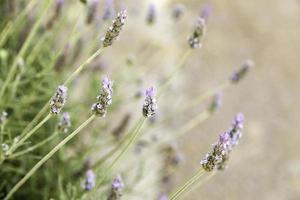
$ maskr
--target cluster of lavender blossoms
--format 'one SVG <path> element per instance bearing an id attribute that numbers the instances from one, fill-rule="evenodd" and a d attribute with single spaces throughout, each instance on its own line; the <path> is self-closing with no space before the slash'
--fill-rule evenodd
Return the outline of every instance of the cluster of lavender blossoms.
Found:
<path id="1" fill-rule="evenodd" d="M 151 25 L 155 23 L 157 15 L 157 11 L 155 6 L 154 4 L 150 4 L 148 10 L 147 17 L 146 15 L 146 20 L 147 24 Z"/>
<path id="2" fill-rule="evenodd" d="M 198 17 L 196 23 L 195 28 L 192 35 L 189 37 L 188 42 L 191 48 L 201 48 L 202 46 L 202 41 L 205 35 L 206 31 L 206 22 L 204 18 L 200 17 Z"/>
<path id="3" fill-rule="evenodd" d="M 163 194 L 159 196 L 158 200 L 169 200 L 168 196 L 166 195 L 168 194 Z"/>
<path id="4" fill-rule="evenodd" d="M 100 94 L 97 98 L 97 102 L 93 104 L 91 109 L 93 113 L 94 114 L 101 117 L 105 117 L 106 115 L 108 106 L 112 104 L 113 87 L 112 89 L 113 84 L 112 81 L 105 77 L 102 82 L 102 87 L 100 93 Z"/>
<path id="5" fill-rule="evenodd" d="M 125 25 L 125 21 L 127 17 L 127 11 L 125 10 L 118 12 L 116 19 L 112 21 L 114 22 L 113 23 L 112 26 L 110 26 L 106 33 L 106 34 L 103 40 L 103 46 L 106 47 L 111 46 L 113 42 L 118 36 L 120 32 L 121 31 L 123 26 Z"/>
<path id="6" fill-rule="evenodd" d="M 123 194 L 124 184 L 120 175 L 119 175 L 115 177 L 112 183 L 110 193 L 107 199 L 108 200 L 120 200 Z"/>
<path id="7" fill-rule="evenodd" d="M 59 85 L 55 94 L 52 98 L 50 102 L 50 113 L 56 115 L 58 115 L 61 111 L 61 110 L 65 104 L 66 103 L 67 95 L 68 88 L 66 86 L 62 85 Z"/>
<path id="8" fill-rule="evenodd" d="M 145 93 L 146 97 L 143 106 L 143 113 L 144 117 L 148 118 L 151 117 L 155 115 L 158 108 L 156 101 L 154 88 L 152 87 L 148 89 L 147 89 Z"/>
<path id="9" fill-rule="evenodd" d="M 214 144 L 213 145 L 212 150 L 206 154 L 204 158 L 200 162 L 204 170 L 209 172 L 215 169 L 222 170 L 226 168 L 227 160 L 228 162 L 230 151 L 231 153 L 232 148 L 238 144 L 238 142 L 242 136 L 243 124 L 244 120 L 244 116 L 241 112 L 235 116 L 235 117 L 233 121 L 232 126 L 229 130 L 221 134 L 220 133 L 219 140 Z"/>
<path id="10" fill-rule="evenodd" d="M 88 169 L 86 172 L 86 176 L 84 182 L 82 184 L 83 189 L 87 191 L 88 191 L 92 190 L 95 186 L 96 184 L 95 179 L 96 181 L 96 177 L 94 173 L 91 169 Z"/>
<path id="11" fill-rule="evenodd" d="M 67 133 L 70 127 L 71 127 L 71 123 L 70 116 L 68 112 L 64 112 L 59 121 L 57 125 L 58 132 L 59 131 L 63 133 Z"/>
<path id="12" fill-rule="evenodd" d="M 237 70 L 233 72 L 233 73 L 230 78 L 230 81 L 233 83 L 238 83 L 241 79 L 245 77 L 245 76 L 249 70 L 250 68 L 254 66 L 254 62 L 252 60 L 248 59 L 249 60 L 245 60 L 240 69 Z"/>

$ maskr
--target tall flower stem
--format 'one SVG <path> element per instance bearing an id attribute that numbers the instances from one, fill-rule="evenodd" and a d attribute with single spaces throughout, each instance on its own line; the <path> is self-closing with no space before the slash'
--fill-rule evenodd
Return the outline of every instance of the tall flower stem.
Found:
<path id="1" fill-rule="evenodd" d="M 51 114 L 49 113 L 43 120 L 32 129 L 27 134 L 14 144 L 13 144 L 8 153 L 8 155 L 12 154 L 14 151 L 15 150 L 19 147 L 31 136 L 44 124 L 51 118 Z"/>
<path id="2" fill-rule="evenodd" d="M 196 184 L 199 179 L 206 173 L 204 169 L 200 168 L 195 174 L 193 177 L 192 177 L 185 183 L 181 186 L 174 192 L 170 195 L 169 199 L 171 200 L 175 200 L 177 199 L 193 186 L 195 184 Z"/>
<path id="3" fill-rule="evenodd" d="M 6 200 L 10 199 L 15 192 L 18 191 L 18 190 L 39 168 L 47 161 L 59 150 L 68 142 L 73 138 L 84 128 L 94 120 L 96 116 L 94 115 L 93 115 L 90 117 L 83 123 L 74 131 L 64 139 L 58 144 L 49 152 L 27 173 L 16 185 L 12 188 L 4 199 L 5 200 Z"/>
<path id="4" fill-rule="evenodd" d="M 181 59 L 175 67 L 171 74 L 168 76 L 164 83 L 160 86 L 160 90 L 157 96 L 158 99 L 162 94 L 162 93 L 169 85 L 173 79 L 174 78 L 175 78 L 177 74 L 184 66 L 185 65 L 188 58 L 192 52 L 192 50 L 190 49 L 188 49 L 181 58 Z"/>
<path id="5" fill-rule="evenodd" d="M 36 149 L 42 146 L 50 141 L 55 138 L 58 134 L 56 131 L 54 134 L 53 132 L 53 134 L 42 141 L 33 146 L 30 147 L 22 151 L 17 152 L 13 154 L 11 156 L 10 155 L 8 159 L 12 159 L 20 156 L 35 150 Z"/>
<path id="6" fill-rule="evenodd" d="M 130 136 L 130 137 L 125 139 L 124 142 L 127 139 L 129 140 L 127 144 L 125 146 L 121 147 L 120 152 L 112 162 L 102 173 L 102 175 L 95 188 L 99 188 L 99 187 L 111 172 L 116 164 L 128 151 L 132 144 L 134 144 L 138 137 L 144 124 L 146 120 L 146 118 L 141 118 L 135 127 L 136 127 L 133 131 L 133 132 L 129 134 Z M 88 196 L 83 196 L 83 199 L 89 199 L 89 197 L 93 195 L 97 190 L 94 190 L 94 191 L 88 194 L 86 195 Z M 121 144 L 123 144 L 122 141 Z M 118 147 L 117 150 L 119 149 Z"/>
<path id="7" fill-rule="evenodd" d="M 35 23 L 30 33 L 18 54 L 15 58 L 8 74 L 0 90 L 0 99 L 3 97 L 4 93 L 10 82 L 14 76 L 17 69 L 18 64 L 18 60 L 19 58 L 23 58 L 30 46 L 30 44 L 36 34 L 37 31 L 45 15 L 47 14 L 47 10 L 48 10 L 52 2 L 53 1 L 48 0 L 38 19 Z"/>

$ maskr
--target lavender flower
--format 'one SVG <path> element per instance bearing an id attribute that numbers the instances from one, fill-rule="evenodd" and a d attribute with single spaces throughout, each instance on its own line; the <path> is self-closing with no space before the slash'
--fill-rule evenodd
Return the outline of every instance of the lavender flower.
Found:
<path id="1" fill-rule="evenodd" d="M 114 22 L 113 23 L 111 27 L 109 27 L 103 40 L 103 46 L 106 47 L 111 46 L 113 42 L 118 36 L 122 28 L 125 24 L 125 21 L 127 17 L 127 12 L 128 11 L 124 10 L 120 12 L 119 12 L 116 19 L 112 21 Z"/>
<path id="2" fill-rule="evenodd" d="M 91 0 L 89 3 L 88 8 L 88 12 L 86 22 L 88 24 L 92 23 L 95 19 L 95 17 L 97 13 L 99 2 L 99 0 Z"/>
<path id="3" fill-rule="evenodd" d="M 6 113 L 8 112 L 3 111 L 0 115 L 0 125 L 4 124 L 7 119 L 8 114 Z"/>
<path id="4" fill-rule="evenodd" d="M 189 39 L 188 41 L 191 48 L 201 48 L 202 46 L 202 40 L 205 35 L 206 29 L 206 23 L 204 18 L 198 17 L 198 19 L 197 19 L 194 31 L 192 35 Z"/>
<path id="5" fill-rule="evenodd" d="M 200 17 L 204 19 L 205 19 L 206 23 L 208 20 L 208 18 L 211 14 L 212 10 L 212 6 L 210 4 L 206 4 L 208 5 L 205 5 L 202 9 L 200 13 Z"/>
<path id="6" fill-rule="evenodd" d="M 155 92 L 153 87 L 152 87 L 148 89 L 147 89 L 145 93 L 146 96 L 143 107 L 143 115 L 148 118 L 156 114 L 156 112 L 158 108 L 157 103 L 156 105 Z"/>
<path id="7" fill-rule="evenodd" d="M 87 191 L 89 191 L 93 189 L 95 187 L 96 183 L 95 180 L 96 182 L 96 178 L 94 172 L 90 169 L 89 168 L 86 172 L 86 176 L 84 181 L 82 185 L 83 189 Z"/>
<path id="8" fill-rule="evenodd" d="M 102 84 L 102 88 L 100 94 L 97 98 L 98 103 L 97 101 L 96 103 L 92 105 L 92 110 L 94 114 L 102 117 L 106 117 L 104 116 L 106 115 L 108 106 L 111 105 L 112 101 L 113 87 L 112 89 L 113 84 L 106 76 L 103 80 Z"/>
<path id="9" fill-rule="evenodd" d="M 212 113 L 213 113 L 222 106 L 222 102 L 223 94 L 222 92 L 219 92 L 215 94 L 211 103 L 209 107 L 209 111 Z"/>
<path id="10" fill-rule="evenodd" d="M 68 113 L 69 112 L 64 112 L 60 119 L 60 121 L 58 123 L 57 128 L 60 132 L 67 133 L 70 127 L 71 127 L 71 123 L 70 116 Z"/>
<path id="11" fill-rule="evenodd" d="M 251 67 L 253 67 L 254 64 L 252 60 L 245 60 L 240 69 L 237 70 L 233 72 L 233 73 L 230 78 L 231 82 L 234 83 L 238 83 L 247 73 Z"/>
<path id="12" fill-rule="evenodd" d="M 150 25 L 154 23 L 155 23 L 157 14 L 156 15 L 157 11 L 156 8 L 154 4 L 150 4 L 149 8 L 148 9 L 147 17 L 146 18 L 146 22 Z"/>
<path id="13" fill-rule="evenodd" d="M 112 183 L 111 188 L 110 194 L 108 198 L 106 199 L 109 200 L 120 200 L 122 196 L 122 192 L 124 187 L 124 184 L 122 180 L 120 175 L 119 175 L 115 177 Z"/>
<path id="14" fill-rule="evenodd" d="M 110 19 L 111 19 L 114 14 L 115 10 L 114 12 L 113 4 L 113 0 L 106 0 L 106 7 L 103 15 L 102 18 L 104 21 Z"/>
<path id="15" fill-rule="evenodd" d="M 173 9 L 172 15 L 175 20 L 179 20 L 182 16 L 185 10 L 185 6 L 182 4 L 179 3 L 175 5 Z"/>
<path id="16" fill-rule="evenodd" d="M 232 146 L 236 146 L 237 145 L 239 141 L 242 136 L 243 125 L 244 119 L 244 115 L 242 113 L 238 113 L 235 117 L 233 121 L 232 126 L 229 132 L 230 138 L 231 138 L 231 142 Z"/>
<path id="17" fill-rule="evenodd" d="M 161 194 L 163 195 L 159 196 L 158 200 L 169 200 L 168 196 L 166 195 L 168 194 Z"/>
<path id="18" fill-rule="evenodd" d="M 67 97 L 67 92 L 68 88 L 66 86 L 60 85 L 60 87 L 59 85 L 55 94 L 52 98 L 50 102 L 50 113 L 55 115 L 59 114 L 64 105 L 65 105 Z"/>
<path id="19" fill-rule="evenodd" d="M 241 138 L 244 118 L 243 114 L 239 113 L 240 114 L 237 114 L 234 120 L 231 128 L 227 131 L 221 134 L 220 133 L 219 139 L 217 143 L 213 144 L 212 150 L 206 154 L 204 158 L 200 162 L 204 170 L 209 171 L 211 171 L 217 168 L 218 170 L 222 170 L 226 168 L 226 165 L 229 159 L 229 155 L 233 147 L 236 146 L 240 138 Z"/>

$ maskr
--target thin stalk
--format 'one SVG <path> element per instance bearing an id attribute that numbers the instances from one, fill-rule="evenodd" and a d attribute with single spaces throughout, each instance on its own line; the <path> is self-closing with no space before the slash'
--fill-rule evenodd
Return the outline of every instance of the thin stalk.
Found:
<path id="1" fill-rule="evenodd" d="M 98 182 L 96 188 L 98 188 L 103 182 L 106 178 L 111 172 L 116 164 L 128 151 L 132 144 L 134 144 L 139 135 L 144 124 L 146 120 L 146 118 L 141 118 L 136 128 L 129 139 L 129 141 L 121 150 L 121 151 L 113 161 L 105 170 L 105 171 L 101 173 L 103 174 L 102 176 Z M 92 192 L 85 197 L 83 198 L 88 198 L 89 196 L 93 194 Z M 96 191 L 95 189 L 94 192 Z"/>
<path id="2" fill-rule="evenodd" d="M 63 84 L 63 85 L 67 85 L 74 80 L 77 75 L 83 70 L 85 66 L 92 62 L 96 57 L 101 54 L 104 48 L 102 47 L 101 47 L 91 56 L 83 63 L 71 74 Z"/>
<path id="3" fill-rule="evenodd" d="M 9 83 L 12 79 L 15 74 L 16 70 L 17 70 L 18 62 L 17 62 L 19 58 L 23 58 L 30 46 L 30 44 L 34 37 L 44 17 L 47 13 L 47 11 L 49 8 L 52 2 L 53 1 L 48 0 L 47 4 L 46 5 L 38 19 L 35 23 L 30 33 L 18 54 L 15 58 L 8 74 L 1 88 L 0 93 L 0 99 L 2 98 L 5 91 L 8 86 Z"/>
<path id="4" fill-rule="evenodd" d="M 84 128 L 95 119 L 95 117 L 97 116 L 93 115 L 90 117 L 83 123 L 74 131 L 64 139 L 58 144 L 49 152 L 27 173 L 16 185 L 12 188 L 4 199 L 5 200 L 7 200 L 11 198 L 12 196 L 34 173 L 47 161 L 59 150 L 68 142 L 73 138 Z"/>
<path id="5" fill-rule="evenodd" d="M 19 147 L 31 136 L 45 123 L 50 119 L 52 115 L 49 113 L 45 118 L 25 135 L 16 143 L 10 148 L 8 155 L 12 154 L 15 150 Z"/>
<path id="6" fill-rule="evenodd" d="M 169 85 L 173 79 L 174 78 L 181 68 L 183 68 L 186 62 L 186 61 L 190 55 L 192 51 L 191 49 L 190 49 L 185 52 L 185 53 L 181 58 L 181 59 L 175 67 L 174 71 L 170 74 L 166 80 L 160 87 L 160 91 L 157 96 L 158 97 L 160 97 L 162 93 Z"/>
<path id="7" fill-rule="evenodd" d="M 34 118 L 25 128 L 22 132 L 20 136 L 22 138 L 28 131 L 34 127 L 34 126 L 44 113 L 48 110 L 48 106 L 50 101 L 48 103 L 44 105 L 44 106 Z"/>
<path id="8" fill-rule="evenodd" d="M 13 23 L 12 21 L 11 21 L 7 23 L 3 30 L 1 31 L 0 38 L 0 48 L 5 43 L 7 38 L 12 31 L 15 25 L 16 26 L 18 24 L 19 20 L 24 19 L 25 14 L 29 11 L 32 10 L 33 6 L 36 2 L 33 0 L 34 1 L 30 1 L 24 9 L 19 13 Z"/>
<path id="9" fill-rule="evenodd" d="M 190 188 L 205 174 L 205 170 L 201 168 L 200 168 L 193 177 L 189 179 L 186 183 L 181 186 L 174 192 L 170 195 L 169 199 L 171 200 L 175 200 L 177 199 L 183 194 Z"/>
<path id="10" fill-rule="evenodd" d="M 22 151 L 20 151 L 11 155 L 8 159 L 12 159 L 20 156 L 35 150 L 36 149 L 42 146 L 53 139 L 58 135 L 56 131 L 55 133 L 54 133 L 50 136 L 44 140 L 33 146 L 26 149 Z"/>

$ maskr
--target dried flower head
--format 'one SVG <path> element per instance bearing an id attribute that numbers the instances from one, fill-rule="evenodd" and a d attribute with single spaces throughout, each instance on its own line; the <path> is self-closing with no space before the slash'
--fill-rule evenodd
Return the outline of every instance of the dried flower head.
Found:
<path id="1" fill-rule="evenodd" d="M 154 4 L 150 4 L 148 10 L 147 17 L 146 15 L 146 20 L 147 24 L 151 25 L 155 23 L 157 15 L 157 13 L 156 6 Z"/>
<path id="2" fill-rule="evenodd" d="M 60 121 L 58 123 L 57 128 L 60 132 L 65 133 L 67 133 L 70 127 L 71 127 L 71 123 L 70 116 L 68 113 L 69 112 L 64 112 L 60 119 Z"/>
<path id="3" fill-rule="evenodd" d="M 205 37 L 206 27 L 206 23 L 204 18 L 198 17 L 196 23 L 195 28 L 193 33 L 188 40 L 188 42 L 191 48 L 201 48 L 202 46 L 202 42 L 204 35 Z"/>
<path id="4" fill-rule="evenodd" d="M 229 159 L 229 155 L 232 149 L 238 142 L 238 141 L 241 137 L 242 132 L 241 131 L 243 127 L 244 116 L 240 113 L 235 116 L 235 117 L 233 124 L 229 131 L 223 132 L 225 133 L 220 134 L 219 139 L 217 143 L 213 144 L 212 150 L 210 150 L 200 162 L 204 170 L 209 171 L 211 171 L 215 169 L 222 170 L 226 168 L 227 163 Z"/>
<path id="5" fill-rule="evenodd" d="M 92 190 L 95 186 L 96 182 L 94 181 L 96 181 L 96 177 L 93 171 L 94 170 L 88 169 L 86 172 L 85 180 L 84 181 L 82 185 L 83 189 L 87 191 L 88 191 Z"/>
<path id="6" fill-rule="evenodd" d="M 67 97 L 67 92 L 68 88 L 66 86 L 60 85 L 60 87 L 59 85 L 55 94 L 52 98 L 50 102 L 50 113 L 55 115 L 59 114 L 64 105 L 65 105 Z"/>
<path id="7" fill-rule="evenodd" d="M 209 107 L 209 111 L 212 113 L 213 113 L 217 110 L 222 106 L 223 92 L 219 92 L 215 94 Z"/>
<path id="8" fill-rule="evenodd" d="M 151 88 L 147 89 L 145 93 L 146 96 L 143 107 L 143 115 L 148 118 L 156 114 L 156 112 L 158 108 L 156 101 L 154 88 L 152 86 Z"/>
<path id="9" fill-rule="evenodd" d="M 88 24 L 92 23 L 95 19 L 97 13 L 99 2 L 99 0 L 92 0 L 88 2 L 88 12 L 86 22 Z"/>
<path id="10" fill-rule="evenodd" d="M 179 3 L 175 5 L 173 9 L 172 15 L 175 20 L 179 20 L 182 16 L 183 15 L 186 8 L 184 8 L 186 7 L 182 4 Z"/>
<path id="11" fill-rule="evenodd" d="M 109 196 L 107 200 L 120 200 L 122 196 L 123 192 L 122 193 L 124 186 L 124 184 L 120 175 L 119 175 L 115 177 L 113 181 L 111 186 L 111 190 Z"/>
<path id="12" fill-rule="evenodd" d="M 4 124 L 6 122 L 8 114 L 6 113 L 8 112 L 3 111 L 0 115 L 0 125 Z"/>
<path id="13" fill-rule="evenodd" d="M 96 103 L 92 105 L 92 112 L 96 115 L 103 117 L 106 115 L 108 106 L 111 105 L 112 101 L 113 87 L 112 89 L 113 83 L 106 77 L 105 77 L 102 82 L 102 87 L 100 93 L 101 94 L 97 97 L 97 101 Z"/>
<path id="14" fill-rule="evenodd" d="M 127 17 L 127 11 L 125 10 L 118 12 L 116 19 L 112 21 L 114 22 L 113 23 L 112 26 L 108 29 L 105 36 L 103 40 L 103 46 L 106 47 L 111 46 L 113 42 L 118 36 L 122 28 L 125 24 L 125 21 Z"/>
<path id="15" fill-rule="evenodd" d="M 245 78 L 245 76 L 251 67 L 253 67 L 254 63 L 253 61 L 248 59 L 249 60 L 245 60 L 240 69 L 237 70 L 233 72 L 233 73 L 230 78 L 231 82 L 234 83 L 238 83 L 244 76 Z"/>

